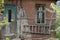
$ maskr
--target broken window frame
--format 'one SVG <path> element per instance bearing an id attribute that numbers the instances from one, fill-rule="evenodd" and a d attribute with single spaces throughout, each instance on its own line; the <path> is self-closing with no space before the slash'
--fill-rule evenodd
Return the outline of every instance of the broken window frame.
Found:
<path id="1" fill-rule="evenodd" d="M 36 12 L 37 10 L 36 15 L 36 20 L 37 18 L 36 22 L 39 24 L 45 23 L 45 5 L 43 4 L 36 4 Z M 41 12 L 42 17 L 40 19 L 40 15 L 38 20 L 38 16 Z"/>

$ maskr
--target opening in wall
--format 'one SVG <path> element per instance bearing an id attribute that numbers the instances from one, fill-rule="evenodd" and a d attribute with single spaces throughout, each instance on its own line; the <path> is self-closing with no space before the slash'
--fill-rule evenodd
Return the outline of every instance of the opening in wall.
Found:
<path id="1" fill-rule="evenodd" d="M 37 14 L 36 13 L 37 19 L 37 23 L 44 23 L 45 21 L 45 5 L 43 4 L 36 4 L 36 8 Z"/>
<path id="2" fill-rule="evenodd" d="M 12 10 L 10 8 L 8 11 L 8 22 L 11 22 L 11 15 L 12 17 L 11 13 L 12 15 Z"/>

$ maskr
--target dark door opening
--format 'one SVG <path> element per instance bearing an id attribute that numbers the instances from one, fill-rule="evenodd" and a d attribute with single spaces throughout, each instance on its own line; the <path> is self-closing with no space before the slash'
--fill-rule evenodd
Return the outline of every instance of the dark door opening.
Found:
<path id="1" fill-rule="evenodd" d="M 12 14 L 11 16 L 12 12 L 11 10 L 8 10 L 8 22 L 11 22 L 11 18 Z"/>

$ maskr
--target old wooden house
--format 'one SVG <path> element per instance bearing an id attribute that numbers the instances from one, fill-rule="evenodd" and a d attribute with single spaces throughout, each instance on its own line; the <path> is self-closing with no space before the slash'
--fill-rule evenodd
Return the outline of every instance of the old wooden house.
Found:
<path id="1" fill-rule="evenodd" d="M 51 34 L 49 30 L 52 30 L 50 29 L 54 28 L 55 21 L 56 19 L 55 20 L 56 14 L 52 12 L 50 12 L 47 10 L 46 9 L 46 8 L 49 9 L 53 10 L 50 6 L 51 3 L 55 3 L 57 1 L 53 0 L 5 0 L 4 9 L 5 7 L 4 14 L 2 15 L 6 16 L 6 17 L 9 23 L 10 21 L 11 25 L 10 23 L 11 28 L 10 26 L 11 30 L 9 31 L 12 33 L 17 33 L 18 32 L 19 36 L 19 37 L 23 36 L 27 38 L 31 38 L 35 40 L 36 38 L 36 40 L 41 38 L 45 38 L 49 37 L 50 33 Z M 11 19 L 14 19 L 14 22 L 11 23 Z M 4 30 L 3 35 L 6 31 L 7 33 L 7 30 L 10 30 L 8 29 L 5 31 Z M 8 33 L 9 33 L 10 32 L 8 32 Z M 17 30 L 18 30 L 18 31 L 17 31 Z"/>

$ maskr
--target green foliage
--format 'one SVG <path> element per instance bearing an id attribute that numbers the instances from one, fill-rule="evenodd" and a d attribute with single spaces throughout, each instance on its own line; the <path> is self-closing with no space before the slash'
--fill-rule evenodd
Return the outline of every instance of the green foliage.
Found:
<path id="1" fill-rule="evenodd" d="M 8 25 L 9 23 L 6 19 L 6 17 L 3 17 L 5 18 L 1 21 L 0 22 L 0 28 L 4 25 Z"/>
<path id="2" fill-rule="evenodd" d="M 5 18 L 1 21 L 0 22 L 0 27 L 2 27 L 2 25 L 8 25 L 9 23 L 6 19 L 6 17 L 3 17 Z M 14 21 L 12 18 L 11 21 Z"/>
<path id="3" fill-rule="evenodd" d="M 55 25 L 56 26 L 56 29 L 55 30 L 56 30 L 56 37 L 60 39 L 60 28 L 59 28 L 60 27 L 60 7 L 58 7 L 57 5 L 54 4 L 54 3 L 51 3 L 51 5 L 50 5 L 53 8 L 53 10 L 55 10 L 56 11 L 56 25 Z M 57 29 L 57 30 L 56 29 Z"/>

